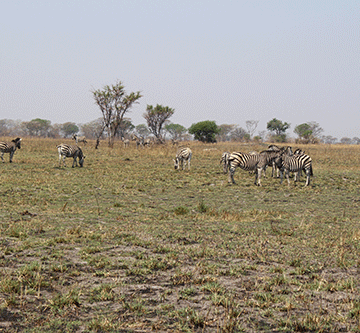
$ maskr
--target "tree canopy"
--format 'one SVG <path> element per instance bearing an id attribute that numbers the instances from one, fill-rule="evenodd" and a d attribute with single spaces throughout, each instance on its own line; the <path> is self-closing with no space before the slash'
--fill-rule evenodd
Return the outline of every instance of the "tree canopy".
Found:
<path id="1" fill-rule="evenodd" d="M 100 138 L 105 128 L 107 128 L 108 132 L 109 142 L 109 146 L 112 146 L 114 137 L 118 130 L 122 124 L 123 118 L 126 113 L 129 112 L 134 103 L 138 103 L 138 100 L 143 96 L 138 92 L 132 92 L 128 94 L 125 93 L 124 87 L 120 81 L 113 85 L 109 85 L 105 86 L 102 90 L 97 90 L 93 91 L 93 95 L 96 103 L 99 107 L 102 113 L 103 117 L 103 126 L 101 132 L 98 136 L 96 147 L 97 149 L 99 142 Z"/>
<path id="2" fill-rule="evenodd" d="M 162 133 L 162 129 L 164 122 L 168 119 L 174 114 L 175 110 L 167 106 L 163 106 L 158 104 L 154 107 L 151 105 L 147 105 L 147 107 L 146 111 L 143 115 L 147 122 L 148 127 L 152 134 L 156 137 L 158 141 L 162 143 L 163 142 Z"/>
<path id="3" fill-rule="evenodd" d="M 188 129 L 189 133 L 194 135 L 194 138 L 202 142 L 216 142 L 216 138 L 215 137 L 220 131 L 220 130 L 216 124 L 215 121 L 203 121 L 194 124 Z"/>
<path id="4" fill-rule="evenodd" d="M 173 140 L 177 140 L 181 138 L 183 134 L 187 133 L 187 129 L 183 126 L 179 124 L 170 123 L 170 124 L 165 125 L 165 129 L 170 135 Z"/>
<path id="5" fill-rule="evenodd" d="M 267 129 L 275 134 L 275 138 L 274 136 L 275 141 L 284 142 L 286 141 L 286 135 L 285 133 L 288 128 L 290 128 L 290 124 L 286 123 L 288 122 L 283 122 L 275 118 L 272 119 L 272 120 L 267 123 Z"/>

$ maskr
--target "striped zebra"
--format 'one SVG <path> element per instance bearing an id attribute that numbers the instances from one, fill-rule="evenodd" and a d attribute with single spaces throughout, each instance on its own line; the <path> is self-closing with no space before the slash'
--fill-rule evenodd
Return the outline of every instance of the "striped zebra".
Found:
<path id="1" fill-rule="evenodd" d="M 185 170 L 186 164 L 187 162 L 188 164 L 188 169 L 190 172 L 190 164 L 192 156 L 192 152 L 190 148 L 186 147 L 183 147 L 178 149 L 176 157 L 173 161 L 174 161 L 174 166 L 175 170 L 180 168 L 180 164 L 183 170 Z"/>
<path id="2" fill-rule="evenodd" d="M 20 149 L 21 147 L 21 138 L 18 137 L 10 142 L 0 142 L 0 156 L 3 162 L 5 162 L 3 157 L 4 153 L 9 153 L 10 155 L 10 163 L 12 163 L 13 156 L 17 148 Z"/>
<path id="3" fill-rule="evenodd" d="M 227 174 L 230 166 L 229 165 L 229 158 L 231 154 L 230 152 L 224 152 L 221 157 L 220 161 L 220 164 L 224 165 L 223 166 L 223 170 L 224 174 Z"/>
<path id="4" fill-rule="evenodd" d="M 75 145 L 60 144 L 57 147 L 59 155 L 59 168 L 61 165 L 61 160 L 63 160 L 63 164 L 65 168 L 65 158 L 68 157 L 73 157 L 73 162 L 72 167 L 77 166 L 77 158 L 79 159 L 79 163 L 80 167 L 83 167 L 83 165 L 85 157 L 82 152 L 81 148 Z"/>
<path id="5" fill-rule="evenodd" d="M 136 141 L 136 148 L 140 147 L 138 146 L 144 147 L 144 139 L 141 137 L 135 136 L 137 135 L 133 134 L 132 139 L 132 141 Z"/>
<path id="6" fill-rule="evenodd" d="M 73 134 L 72 140 L 73 139 L 74 139 L 77 145 L 79 142 L 83 142 L 85 146 L 87 142 L 87 141 L 85 136 L 80 136 L 80 138 L 77 134 Z"/>
<path id="7" fill-rule="evenodd" d="M 292 155 L 285 151 L 277 161 L 278 166 L 279 164 L 280 170 L 281 183 L 282 185 L 284 171 L 289 185 L 290 185 L 289 172 L 293 172 L 297 174 L 295 174 L 295 182 L 297 179 L 296 175 L 303 170 L 305 171 L 307 177 L 305 185 L 306 186 L 310 185 L 310 176 L 313 176 L 312 161 L 311 157 L 304 153 L 292 154 Z"/>
<path id="8" fill-rule="evenodd" d="M 123 136 L 121 139 L 123 142 L 125 148 L 129 147 L 130 143 L 130 140 L 129 139 L 125 139 Z"/>
<path id="9" fill-rule="evenodd" d="M 280 157 L 283 153 L 287 152 L 292 155 L 292 151 L 290 146 L 289 146 L 285 148 L 281 148 L 278 150 L 274 150 L 270 149 L 263 151 L 259 154 L 259 162 L 257 166 L 257 170 L 255 180 L 255 184 L 259 186 L 261 186 L 261 176 L 263 170 L 264 172 L 264 176 L 265 178 L 265 173 L 267 166 L 272 166 L 273 168 L 273 173 L 275 168 L 279 170 L 276 166 L 276 162 Z"/>
<path id="10" fill-rule="evenodd" d="M 232 152 L 228 158 L 229 169 L 229 173 L 228 182 L 231 183 L 236 184 L 234 180 L 234 174 L 237 167 L 239 167 L 244 170 L 247 171 L 255 171 L 256 173 L 256 178 L 257 176 L 257 165 L 259 161 L 259 155 L 257 154 L 250 154 L 238 152 Z"/>

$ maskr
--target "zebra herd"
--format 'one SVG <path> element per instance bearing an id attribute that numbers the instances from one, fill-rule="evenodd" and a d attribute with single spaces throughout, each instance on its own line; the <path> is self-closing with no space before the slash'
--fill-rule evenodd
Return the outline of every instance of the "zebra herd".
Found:
<path id="1" fill-rule="evenodd" d="M 251 171 L 255 173 L 255 185 L 261 186 L 261 176 L 262 172 L 265 173 L 267 166 L 272 166 L 272 176 L 274 177 L 276 168 L 280 173 L 281 185 L 283 181 L 283 174 L 285 174 L 289 186 L 290 184 L 289 175 L 290 171 L 295 173 L 295 181 L 299 180 L 302 171 L 304 171 L 307 177 L 305 186 L 310 185 L 310 176 L 313 176 L 312 163 L 311 157 L 299 149 L 298 149 L 293 152 L 291 146 L 280 148 L 271 144 L 268 149 L 259 153 L 224 152 L 220 160 L 220 164 L 223 164 L 223 169 L 224 173 L 229 173 L 228 182 L 235 184 L 234 174 L 237 167 L 247 171 Z"/>
<path id="2" fill-rule="evenodd" d="M 298 181 L 303 170 L 306 175 L 306 186 L 310 185 L 310 178 L 313 174 L 311 157 L 298 148 L 293 152 L 290 146 L 280 148 L 274 145 L 270 145 L 268 149 L 259 153 L 255 152 L 248 153 L 236 152 L 224 152 L 221 157 L 220 162 L 223 166 L 224 173 L 229 173 L 228 182 L 235 184 L 234 175 L 237 167 L 255 173 L 255 185 L 261 186 L 261 175 L 265 173 L 268 166 L 272 166 L 272 176 L 274 177 L 276 171 L 279 171 L 282 185 L 284 174 L 290 186 L 289 174 L 291 172 L 295 173 L 295 181 Z M 73 158 L 73 163 L 71 167 L 78 166 L 77 159 L 79 162 L 79 166 L 83 167 L 85 156 L 81 148 L 76 145 L 61 144 L 57 146 L 59 156 L 59 168 L 62 162 L 65 167 L 65 158 L 69 157 Z M 185 170 L 187 163 L 189 171 L 191 167 L 192 150 L 187 147 L 180 147 L 177 152 L 175 159 L 173 160 L 175 170 L 180 168 Z M 21 148 L 21 138 L 18 137 L 10 142 L 0 142 L 0 156 L 3 162 L 5 162 L 3 157 L 4 153 L 10 153 L 10 164 L 16 150 Z"/>

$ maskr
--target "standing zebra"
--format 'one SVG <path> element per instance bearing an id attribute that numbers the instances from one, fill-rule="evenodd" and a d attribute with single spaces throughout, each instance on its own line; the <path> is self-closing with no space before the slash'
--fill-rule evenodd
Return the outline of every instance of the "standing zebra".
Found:
<path id="1" fill-rule="evenodd" d="M 173 161 L 174 161 L 174 166 L 175 170 L 179 168 L 181 163 L 181 166 L 184 171 L 187 163 L 188 163 L 188 169 L 190 172 L 190 164 L 192 156 L 192 152 L 190 148 L 182 147 L 184 148 L 179 148 L 176 157 Z"/>
<path id="2" fill-rule="evenodd" d="M 313 176 L 312 161 L 311 157 L 309 155 L 302 153 L 294 154 L 292 155 L 286 152 L 284 152 L 277 160 L 277 165 L 280 167 L 281 185 L 283 180 L 283 173 L 285 170 L 285 175 L 287 179 L 289 185 L 290 185 L 289 172 L 299 173 L 303 170 L 305 171 L 307 177 L 305 186 L 310 185 L 310 176 Z"/>
<path id="3" fill-rule="evenodd" d="M 284 152 L 289 152 L 287 153 L 292 154 L 292 151 L 290 146 L 289 146 L 285 148 L 281 148 L 278 150 L 274 150 L 270 149 L 263 151 L 259 154 L 259 162 L 257 166 L 257 170 L 255 180 L 255 184 L 259 186 L 261 186 L 261 176 L 263 170 L 264 172 L 264 178 L 267 165 L 268 166 L 272 166 L 274 171 L 275 167 L 278 171 L 279 170 L 276 165 L 276 162 Z"/>
<path id="4" fill-rule="evenodd" d="M 141 137 L 139 137 L 134 134 L 133 133 L 132 141 L 136 141 L 136 148 L 140 147 L 138 146 L 144 147 L 144 139 Z"/>
<path id="5" fill-rule="evenodd" d="M 129 139 L 125 139 L 123 136 L 121 139 L 123 142 L 125 149 L 127 146 L 128 148 L 130 144 L 130 140 Z"/>
<path id="6" fill-rule="evenodd" d="M 259 156 L 261 155 L 255 154 L 250 154 L 238 152 L 232 152 L 228 158 L 228 166 L 230 171 L 228 179 L 228 182 L 231 183 L 236 184 L 234 180 L 234 175 L 236 168 L 236 167 L 240 167 L 242 169 L 246 171 L 255 171 L 257 174 L 257 165 L 259 161 Z M 255 182 L 256 184 L 256 179 Z"/>
<path id="7" fill-rule="evenodd" d="M 79 142 L 83 142 L 85 146 L 87 142 L 86 139 L 86 137 L 84 136 L 79 137 L 77 134 L 73 134 L 73 137 L 72 137 L 75 141 L 77 145 Z"/>
<path id="8" fill-rule="evenodd" d="M 4 153 L 9 153 L 10 155 L 10 163 L 12 163 L 13 156 L 17 148 L 20 149 L 21 147 L 21 138 L 18 137 L 10 142 L 0 142 L 0 156 L 3 162 L 5 162 L 3 158 Z"/>
<path id="9" fill-rule="evenodd" d="M 60 144 L 57 147 L 59 155 L 59 168 L 61 165 L 61 161 L 63 158 L 63 164 L 65 168 L 65 158 L 68 157 L 73 157 L 73 162 L 72 167 L 77 166 L 77 158 L 79 159 L 79 163 L 80 167 L 83 167 L 83 165 L 85 157 L 82 152 L 81 148 L 75 145 Z"/>

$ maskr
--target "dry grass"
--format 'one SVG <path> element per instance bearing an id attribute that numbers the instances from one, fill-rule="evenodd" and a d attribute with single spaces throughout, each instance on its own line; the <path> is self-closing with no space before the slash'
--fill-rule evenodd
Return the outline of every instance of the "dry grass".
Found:
<path id="1" fill-rule="evenodd" d="M 278 179 L 265 178 L 260 188 L 253 185 L 254 176 L 240 169 L 234 175 L 238 185 L 229 186 L 218 162 L 223 151 L 245 151 L 260 150 L 266 147 L 258 145 L 189 143 L 193 152 L 192 171 L 174 171 L 172 161 L 177 148 L 170 146 L 156 146 L 149 149 L 124 148 L 120 141 L 110 150 L 104 142 L 97 151 L 91 141 L 84 149 L 86 157 L 84 168 L 59 167 L 56 146 L 61 140 L 38 140 L 25 138 L 22 149 L 16 152 L 12 163 L 1 164 L 0 261 L 0 330 L 7 332 L 146 332 L 257 332 L 280 331 L 319 332 L 360 331 L 359 268 L 359 158 L 360 146 L 300 146 L 312 157 L 315 176 L 310 187 L 304 188 L 304 177 L 299 184 L 281 185 Z"/>

